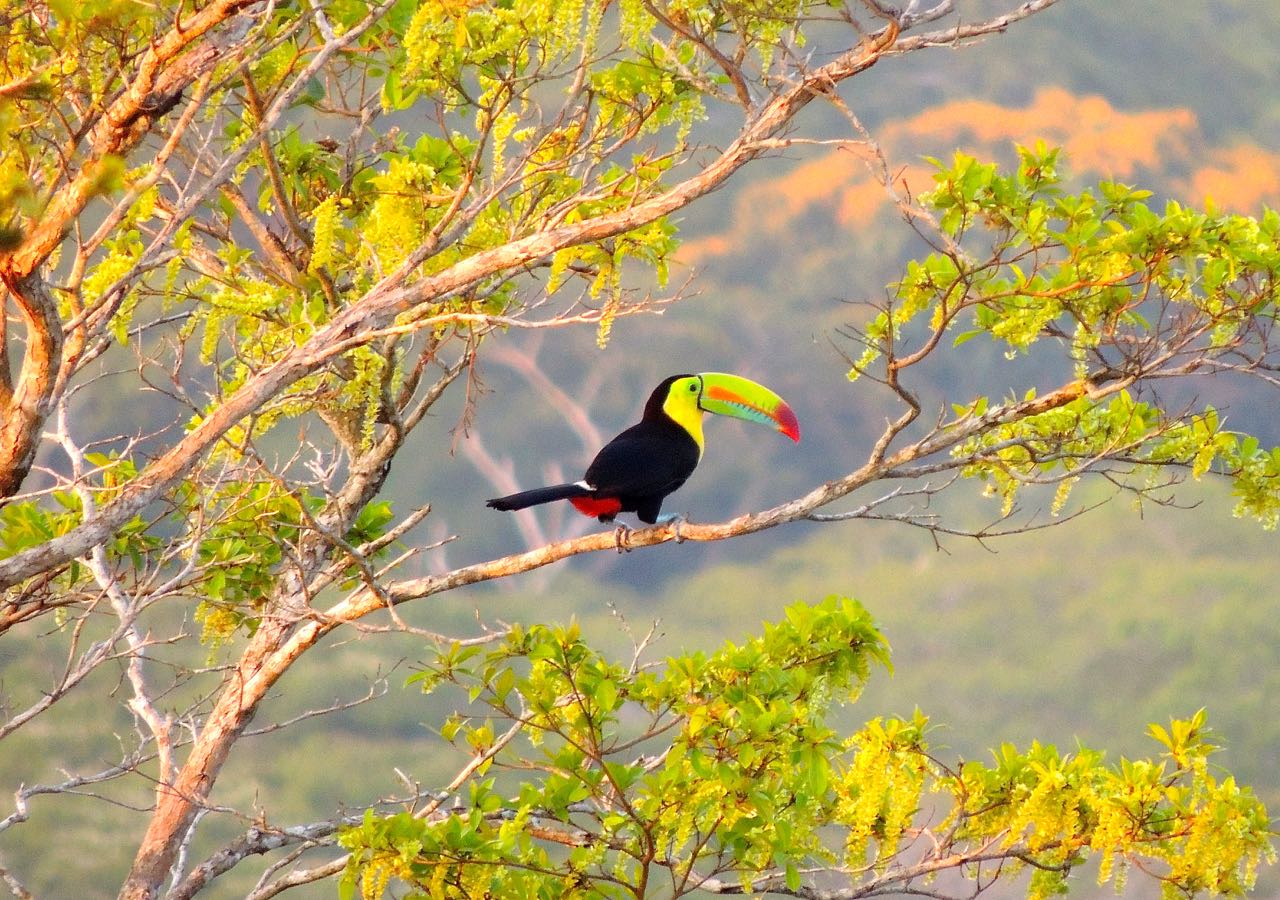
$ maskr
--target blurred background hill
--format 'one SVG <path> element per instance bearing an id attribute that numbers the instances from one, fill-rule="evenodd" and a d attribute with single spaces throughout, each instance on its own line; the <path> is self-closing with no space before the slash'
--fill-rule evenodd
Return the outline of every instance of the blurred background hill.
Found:
<path id="1" fill-rule="evenodd" d="M 1231 498 L 1208 484 L 1180 496 L 1180 507 L 1135 506 L 1126 497 L 1057 527 L 982 546 L 954 538 L 938 549 L 929 535 L 902 525 L 862 522 L 790 527 L 719 545 L 666 546 L 623 556 L 583 557 L 493 588 L 446 594 L 405 611 L 407 620 L 439 631 L 474 629 L 474 621 L 580 620 L 589 641 L 628 651 L 623 619 L 639 634 L 661 619 L 656 655 L 739 640 L 792 601 L 842 593 L 859 598 L 884 627 L 893 646 L 896 675 L 877 674 L 860 702 L 842 713 L 851 727 L 875 715 L 923 709 L 940 727 L 933 737 L 941 758 L 971 758 L 1004 741 L 1081 742 L 1129 755 L 1155 753 L 1145 725 L 1207 707 L 1229 767 L 1280 813 L 1280 561 L 1275 535 L 1230 516 Z M 735 371 L 772 386 L 794 405 L 805 432 L 799 447 L 721 420 L 708 423 L 708 452 L 700 470 L 667 504 L 701 522 L 772 505 L 857 466 L 894 405 L 872 382 L 848 383 L 841 328 L 861 320 L 908 258 L 925 250 L 854 151 L 798 147 L 786 156 L 749 167 L 725 190 L 699 201 L 681 219 L 683 247 L 671 286 L 691 278 L 696 298 L 657 317 L 620 321 L 603 352 L 592 331 L 505 336 L 507 350 L 483 366 L 475 421 L 464 430 L 458 406 L 439 414 L 430 446 L 403 455 L 388 494 L 402 513 L 429 501 L 435 511 L 413 541 L 459 537 L 422 565 L 443 568 L 522 548 L 513 518 L 483 508 L 483 499 L 501 493 L 476 465 L 509 473 L 521 487 L 579 474 L 596 450 L 574 432 L 541 378 L 580 404 L 605 439 L 634 420 L 649 391 L 666 373 L 711 370 Z M 846 100 L 913 193 L 929 186 L 928 157 L 948 158 L 956 150 L 1008 162 L 1017 143 L 1061 144 L 1074 184 L 1122 179 L 1184 202 L 1253 214 L 1280 203 L 1280 5 L 1244 0 L 1172 0 L 1159 4 L 1066 2 L 995 39 L 964 49 L 883 62 L 854 82 Z M 333 815 L 344 798 L 386 795 L 402 788 L 394 769 L 430 785 L 458 759 L 432 732 L 442 709 L 402 685 L 420 651 L 411 638 L 364 637 L 315 655 L 287 678 L 266 722 L 360 694 L 387 675 L 387 694 L 376 702 L 244 744 L 219 789 L 253 793 L 274 822 L 304 822 Z M 5 834 L 0 850 L 9 859 L 37 860 L 23 869 L 38 897 L 110 897 L 127 864 L 115 829 L 136 827 L 138 817 L 104 800 L 100 819 L 82 822 L 35 798 L 30 822 Z M 6 741 L 0 785 L 59 780 L 58 771 L 109 764 L 117 748 L 83 741 L 79 724 L 108 714 L 95 706 L 111 675 L 102 673 L 61 710 Z M 919 388 L 934 404 L 1055 382 L 1066 370 L 1066 357 L 1031 363 L 974 342 L 932 364 Z M 1223 408 L 1227 424 L 1280 442 L 1275 392 L 1226 380 L 1200 385 L 1195 400 Z M 7 693 L 38 689 L 59 666 L 11 638 L 0 646 L 0 675 Z M 962 483 L 944 501 L 944 512 L 970 524 L 995 519 L 999 505 Z M 815 104 L 806 115 L 819 134 L 849 138 L 849 124 L 836 109 Z M 586 526 L 551 508 L 539 520 L 548 537 Z M 122 396 L 118 410 L 100 410 L 104 432 L 119 433 L 132 399 Z M 253 881 L 236 873 L 207 896 L 241 897 Z M 1259 896 L 1280 896 L 1280 878 L 1273 868 L 1260 881 Z M 1152 894 L 1151 884 L 1134 877 L 1129 894 Z M 333 896 L 331 884 L 296 895 Z M 1084 490 L 1077 507 L 1103 498 Z M 42 851 L 73 842 L 77 853 Z"/>

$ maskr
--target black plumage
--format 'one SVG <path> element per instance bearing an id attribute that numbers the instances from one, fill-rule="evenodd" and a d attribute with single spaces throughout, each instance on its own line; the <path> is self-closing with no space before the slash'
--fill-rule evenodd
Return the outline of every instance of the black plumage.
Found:
<path id="1" fill-rule="evenodd" d="M 514 510 L 566 498 L 583 514 L 596 516 L 601 522 L 611 522 L 619 512 L 634 512 L 643 523 L 656 524 L 664 498 L 679 488 L 695 470 L 701 455 L 701 446 L 692 433 L 670 417 L 664 409 L 672 384 L 688 374 L 666 378 L 654 391 L 647 402 L 640 422 L 623 431 L 601 449 L 588 468 L 581 482 L 539 488 L 489 500 L 486 505 L 497 510 Z"/>

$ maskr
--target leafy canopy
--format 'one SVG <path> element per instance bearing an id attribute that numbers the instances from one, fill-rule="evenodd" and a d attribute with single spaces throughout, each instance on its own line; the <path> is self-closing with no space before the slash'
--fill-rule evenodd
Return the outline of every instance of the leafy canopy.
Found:
<path id="1" fill-rule="evenodd" d="M 956 348 L 982 334 L 1005 347 L 1009 356 L 1037 353 L 1045 369 L 1060 355 L 1078 386 L 1077 397 L 1045 411 L 999 420 L 998 407 L 986 396 L 954 403 L 956 431 L 986 417 L 990 423 L 950 448 L 965 475 L 983 480 L 1003 501 L 1006 516 L 1024 484 L 1058 482 L 1055 512 L 1065 504 L 1076 477 L 1111 457 L 1128 462 L 1130 483 L 1159 482 L 1168 466 L 1187 467 L 1196 479 L 1212 470 L 1231 476 L 1238 501 L 1235 513 L 1258 518 L 1268 529 L 1280 522 L 1280 448 L 1262 448 L 1254 436 L 1224 430 L 1217 409 L 1178 410 L 1134 393 L 1162 380 L 1224 371 L 1268 377 L 1271 332 L 1276 320 L 1280 270 L 1280 214 L 1268 209 L 1261 217 L 1194 211 L 1172 200 L 1158 213 L 1145 202 L 1152 193 L 1109 181 L 1081 191 L 1065 191 L 1059 171 L 1059 150 L 1042 146 L 1019 149 L 1019 164 L 1011 172 L 958 152 L 950 165 L 936 161 L 935 188 L 919 200 L 934 219 L 943 248 L 907 265 L 903 278 L 891 287 L 891 303 L 865 327 L 865 349 L 849 373 L 854 380 L 880 362 L 896 377 L 933 351 L 916 351 L 912 339 L 926 344 L 962 327 L 950 340 Z M 1038 395 L 1032 387 L 1004 404 L 1031 403 Z"/>
<path id="2" fill-rule="evenodd" d="M 1029 897 L 1060 893 L 1072 868 L 1094 854 L 1102 859 L 1098 882 L 1122 884 L 1130 865 L 1161 873 L 1166 897 L 1201 891 L 1239 895 L 1252 884 L 1260 860 L 1273 858 L 1266 811 L 1249 790 L 1211 772 L 1204 712 L 1150 730 L 1161 749 L 1159 757 L 1107 764 L 1101 753 L 1082 747 L 1069 754 L 1039 743 L 1023 751 L 1004 744 L 989 763 L 941 764 L 928 746 L 928 718 L 876 719 L 844 736 L 826 721 L 834 708 L 854 701 L 873 667 L 888 667 L 888 647 L 860 604 L 834 595 L 817 604 L 796 603 L 758 636 L 708 654 L 676 655 L 653 667 L 616 663 L 586 645 L 576 626 L 516 629 L 498 649 L 454 646 L 427 660 L 414 681 L 426 691 L 454 690 L 463 705 L 441 734 L 477 760 L 460 810 L 434 804 L 384 817 L 370 813 L 340 838 L 351 853 L 341 895 L 377 898 L 394 877 L 433 897 L 623 897 L 722 889 L 800 891 L 810 871 L 840 871 L 857 890 L 890 883 L 905 885 L 963 861 L 1005 859 L 1032 867 Z M 939 810 L 930 826 L 919 822 L 922 807 Z"/>

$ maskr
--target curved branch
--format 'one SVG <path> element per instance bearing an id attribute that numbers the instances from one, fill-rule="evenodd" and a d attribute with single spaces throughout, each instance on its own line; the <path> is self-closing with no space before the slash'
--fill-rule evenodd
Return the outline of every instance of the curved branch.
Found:
<path id="1" fill-rule="evenodd" d="M 140 55 L 132 82 L 104 111 L 89 133 L 87 158 L 74 164 L 75 175 L 54 193 L 36 220 L 26 228 L 21 243 L 11 251 L 0 253 L 0 279 L 15 298 L 26 323 L 27 338 L 21 374 L 12 396 L 4 395 L 0 415 L 0 498 L 15 495 L 30 470 L 43 425 L 52 408 L 58 370 L 62 367 L 64 332 L 57 305 L 40 270 L 94 196 L 100 193 L 103 172 L 108 160 L 133 150 L 150 131 L 149 123 L 167 112 L 184 90 L 215 65 L 235 39 L 209 41 L 191 49 L 206 34 L 260 0 L 217 0 L 172 28 Z"/>
<path id="2" fill-rule="evenodd" d="M 18 491 L 34 460 L 42 427 L 52 409 L 52 397 L 56 374 L 61 364 L 64 335 L 57 304 L 43 279 L 37 274 L 26 274 L 16 277 L 12 273 L 0 269 L 0 278 L 16 301 L 25 323 L 26 339 L 21 371 L 16 386 L 0 408 L 3 422 L 0 426 L 0 497 L 10 497 Z M 0 307 L 0 317 L 6 312 Z"/>
<path id="3" fill-rule="evenodd" d="M 270 368 L 253 377 L 136 479 L 115 501 L 100 510 L 99 517 L 45 543 L 0 562 L 0 588 L 6 588 L 84 554 L 159 497 L 188 472 L 211 446 L 267 399 L 326 364 L 341 348 L 364 342 L 388 326 L 397 315 L 436 302 L 500 272 L 525 266 L 567 247 L 600 240 L 635 229 L 682 208 L 724 184 L 738 169 L 764 152 L 760 145 L 786 128 L 800 110 L 847 79 L 871 67 L 886 53 L 965 39 L 1006 29 L 1011 23 L 1052 6 L 1057 0 L 1034 0 L 1001 17 L 899 42 L 899 25 L 892 21 L 857 47 L 809 73 L 760 109 L 735 139 L 709 166 L 663 193 L 630 208 L 539 232 L 466 258 L 450 268 L 406 287 L 401 285 L 409 265 L 374 287 L 362 301 L 353 304 L 313 337 Z"/>
<path id="4" fill-rule="evenodd" d="M 151 898 L 173 859 L 175 835 L 182 834 L 198 809 L 203 806 L 232 748 L 268 691 L 306 651 L 335 629 L 391 605 L 538 568 L 570 556 L 614 549 L 617 542 L 612 532 L 593 534 L 432 576 L 364 588 L 322 613 L 308 611 L 301 596 L 280 596 L 262 620 L 204 724 L 201 735 L 174 781 L 158 789 L 156 811 L 121 897 Z M 806 518 L 810 513 L 909 462 L 944 450 L 993 425 L 1055 409 L 1091 392 L 1083 382 L 1076 382 L 1036 399 L 993 408 L 980 416 L 968 414 L 883 460 L 872 460 L 840 479 L 823 484 L 802 497 L 772 509 L 712 525 L 661 525 L 632 532 L 631 546 L 648 546 L 673 540 L 722 540 Z M 1117 382 L 1093 391 L 1099 397 L 1121 389 Z"/>
<path id="5" fill-rule="evenodd" d="M 166 453 L 159 457 L 116 501 L 100 510 L 98 518 L 46 543 L 0 562 L 0 588 L 8 587 L 49 568 L 78 557 L 141 511 L 187 473 L 201 456 L 228 431 L 269 398 L 326 364 L 339 348 L 368 341 L 371 333 L 386 328 L 397 315 L 440 300 L 498 273 L 525 266 L 565 248 L 622 234 L 666 216 L 721 186 L 735 172 L 762 152 L 754 144 L 783 130 L 810 101 L 842 81 L 872 66 L 897 39 L 898 27 L 891 23 L 863 44 L 813 72 L 763 107 L 736 140 L 705 169 L 664 193 L 632 207 L 578 223 L 553 228 L 468 257 L 448 269 L 407 287 L 388 279 L 373 288 L 365 298 L 346 309 L 305 344 L 248 381 Z"/>
<path id="6" fill-rule="evenodd" d="M 202 37 L 260 0 L 216 0 L 174 26 L 145 50 L 138 59 L 133 80 L 106 108 L 88 135 L 89 159 L 77 167 L 79 173 L 59 190 L 42 211 L 39 219 L 27 231 L 21 244 L 10 253 L 0 254 L 0 269 L 6 281 L 24 279 L 41 266 L 62 240 L 74 218 L 81 213 L 98 191 L 103 160 L 110 155 L 122 155 L 137 146 L 150 130 L 140 122 L 159 116 L 188 86 L 217 63 L 228 48 L 220 38 L 191 49 Z M 234 43 L 234 35 L 226 43 Z"/>

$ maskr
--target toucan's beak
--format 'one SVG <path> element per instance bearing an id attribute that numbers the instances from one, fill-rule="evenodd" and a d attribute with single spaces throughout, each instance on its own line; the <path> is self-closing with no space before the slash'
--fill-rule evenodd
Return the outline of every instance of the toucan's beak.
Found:
<path id="1" fill-rule="evenodd" d="M 702 380 L 702 388 L 699 399 L 699 407 L 706 412 L 735 417 L 771 427 L 797 442 L 801 436 L 796 415 L 784 400 L 766 387 L 742 377 L 725 373 L 700 373 L 698 377 Z"/>

